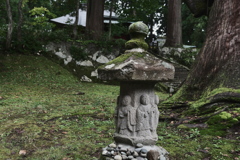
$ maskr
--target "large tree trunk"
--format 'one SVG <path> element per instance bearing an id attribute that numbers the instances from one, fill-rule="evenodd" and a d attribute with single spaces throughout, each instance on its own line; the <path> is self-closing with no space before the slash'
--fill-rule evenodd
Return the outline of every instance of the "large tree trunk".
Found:
<path id="1" fill-rule="evenodd" d="M 205 43 L 198 56 L 189 76 L 185 83 L 185 87 L 188 92 L 188 98 L 197 99 L 202 95 L 204 91 L 208 90 L 212 90 L 219 87 L 231 88 L 240 89 L 240 0 L 215 0 L 212 7 L 210 12 L 208 24 L 207 35 Z"/>
<path id="2" fill-rule="evenodd" d="M 181 11 L 181 6 L 182 0 L 169 0 L 168 3 L 168 13 L 167 28 L 166 41 L 165 46 L 168 47 L 181 47 L 182 45 L 182 28 Z"/>
<path id="3" fill-rule="evenodd" d="M 86 29 L 90 39 L 98 40 L 101 36 L 102 36 L 104 27 L 103 23 L 104 19 L 103 15 L 104 9 L 104 4 L 105 0 L 88 0 L 87 5 L 87 16 Z"/>
<path id="4" fill-rule="evenodd" d="M 74 23 L 73 26 L 73 38 L 76 39 L 77 37 L 78 32 L 77 32 L 79 17 L 79 7 L 80 3 L 79 0 L 77 0 L 76 3 L 76 14 L 75 18 L 76 18 Z"/>
<path id="5" fill-rule="evenodd" d="M 7 13 L 8 19 L 8 29 L 6 43 L 6 47 L 7 51 L 9 48 L 10 50 L 12 37 L 13 27 L 13 22 L 11 9 L 10 2 L 9 0 L 6 0 Z"/>

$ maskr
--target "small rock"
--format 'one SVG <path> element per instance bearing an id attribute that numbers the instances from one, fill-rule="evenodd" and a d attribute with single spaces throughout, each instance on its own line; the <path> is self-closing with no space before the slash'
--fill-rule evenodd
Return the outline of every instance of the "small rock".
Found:
<path id="1" fill-rule="evenodd" d="M 127 156 L 131 155 L 131 151 L 127 151 L 126 155 L 129 155 Z"/>
<path id="2" fill-rule="evenodd" d="M 144 158 L 147 157 L 147 154 L 142 153 L 140 154 L 142 158 L 143 156 Z"/>
<path id="3" fill-rule="evenodd" d="M 160 158 L 160 160 L 166 160 L 166 159 L 161 153 Z"/>
<path id="4" fill-rule="evenodd" d="M 111 147 L 107 147 L 106 150 L 108 151 L 112 151 L 115 150 Z"/>
<path id="5" fill-rule="evenodd" d="M 135 150 L 138 154 L 141 150 L 141 148 L 136 148 Z"/>
<path id="6" fill-rule="evenodd" d="M 27 154 L 27 151 L 25 150 L 21 150 L 18 152 L 20 153 L 18 154 L 23 156 Z"/>
<path id="7" fill-rule="evenodd" d="M 133 156 L 135 157 L 139 156 L 138 152 L 134 151 Z"/>
<path id="8" fill-rule="evenodd" d="M 102 64 L 107 63 L 109 62 L 109 59 L 102 55 L 95 60 L 99 63 L 104 63 Z"/>
<path id="9" fill-rule="evenodd" d="M 103 156 L 107 155 L 108 151 L 106 150 L 105 150 L 102 152 L 102 155 L 105 155 Z"/>
<path id="10" fill-rule="evenodd" d="M 143 146 L 143 144 L 141 143 L 137 143 L 136 147 L 138 148 L 142 148 Z"/>
<path id="11" fill-rule="evenodd" d="M 65 59 L 64 60 L 64 64 L 66 65 L 71 62 L 73 58 L 70 56 L 69 56 Z"/>
<path id="12" fill-rule="evenodd" d="M 59 52 L 55 52 L 55 56 L 56 55 L 61 58 L 64 59 L 68 57 L 63 53 L 65 52 L 62 52 L 59 48 L 60 51 Z"/>
<path id="13" fill-rule="evenodd" d="M 146 158 L 140 157 L 136 157 L 137 160 L 144 160 Z"/>
<path id="14" fill-rule="evenodd" d="M 125 155 L 122 155 L 122 159 L 125 160 L 129 158 Z"/>
<path id="15" fill-rule="evenodd" d="M 125 152 L 121 152 L 121 155 L 126 155 L 126 153 Z"/>
<path id="16" fill-rule="evenodd" d="M 140 153 L 141 152 L 143 154 L 147 154 L 148 151 L 145 149 L 141 149 Z"/>
<path id="17" fill-rule="evenodd" d="M 88 82 L 92 82 L 92 80 L 86 76 L 84 75 L 83 75 L 80 80 L 83 81 Z"/>
<path id="18" fill-rule="evenodd" d="M 115 143 L 111 143 L 110 145 L 109 143 L 109 147 L 114 148 L 116 148 L 117 147 Z"/>
<path id="19" fill-rule="evenodd" d="M 127 157 L 129 158 L 128 159 L 132 160 L 133 159 L 135 158 L 131 155 Z"/>
<path id="20" fill-rule="evenodd" d="M 93 66 L 93 63 L 91 61 L 87 60 L 81 62 L 80 63 L 78 62 L 76 62 L 77 65 L 89 67 L 89 66 Z"/>
<path id="21" fill-rule="evenodd" d="M 160 155 L 158 151 L 152 150 L 150 150 L 147 154 L 147 159 L 150 160 L 157 160 L 158 159 Z"/>
<path id="22" fill-rule="evenodd" d="M 91 77 L 98 77 L 98 73 L 97 70 L 91 72 Z"/>
<path id="23" fill-rule="evenodd" d="M 127 152 L 127 149 L 125 148 L 121 148 L 120 151 L 123 152 Z"/>
<path id="24" fill-rule="evenodd" d="M 94 53 L 92 58 L 95 62 L 97 58 L 99 53 L 101 53 L 101 51 L 98 51 Z"/>
<path id="25" fill-rule="evenodd" d="M 114 155 L 114 160 L 122 160 L 122 157 L 120 155 L 116 155 L 115 157 Z"/>

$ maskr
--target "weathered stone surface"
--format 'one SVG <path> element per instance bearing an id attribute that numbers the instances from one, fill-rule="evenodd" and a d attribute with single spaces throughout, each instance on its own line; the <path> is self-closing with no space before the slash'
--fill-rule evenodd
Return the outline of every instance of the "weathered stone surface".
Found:
<path id="1" fill-rule="evenodd" d="M 93 63 L 91 61 L 87 60 L 81 62 L 79 61 L 77 61 L 76 64 L 82 66 L 93 66 Z"/>
<path id="2" fill-rule="evenodd" d="M 106 57 L 102 55 L 100 56 L 95 60 L 99 63 L 103 63 L 104 64 L 109 62 L 109 59 Z"/>
<path id="3" fill-rule="evenodd" d="M 97 70 L 95 70 L 91 72 L 91 77 L 98 77 L 98 73 Z"/>
<path id="4" fill-rule="evenodd" d="M 168 81 L 174 79 L 174 74 L 175 70 L 173 65 L 164 61 L 161 60 L 149 53 L 140 48 L 136 49 L 128 50 L 124 54 L 117 58 L 112 61 L 111 61 L 98 69 L 99 78 L 103 80 L 124 80 L 133 81 L 131 80 L 140 81 Z"/>
<path id="5" fill-rule="evenodd" d="M 66 65 L 72 61 L 74 59 L 70 56 L 67 56 L 64 60 L 64 64 Z"/>
<path id="6" fill-rule="evenodd" d="M 92 58 L 95 62 L 97 58 L 101 52 L 102 51 L 98 51 L 94 53 Z"/>

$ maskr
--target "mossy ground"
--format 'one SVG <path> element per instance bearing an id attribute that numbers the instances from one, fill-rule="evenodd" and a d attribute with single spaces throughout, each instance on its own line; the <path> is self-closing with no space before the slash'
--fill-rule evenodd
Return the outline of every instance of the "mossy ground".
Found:
<path id="1" fill-rule="evenodd" d="M 117 96 L 119 93 L 119 86 L 91 83 L 84 83 L 80 82 L 66 70 L 45 58 L 40 56 L 18 55 L 11 55 L 7 56 L 0 56 L 0 137 L 0 159 L 9 159 L 50 160 L 54 159 L 65 160 L 91 160 L 98 158 L 102 148 L 113 141 L 114 126 L 113 115 Z M 179 129 L 167 122 L 160 122 L 158 129 L 159 140 L 157 144 L 162 146 L 169 151 L 171 160 L 202 159 L 206 158 L 219 160 L 222 159 L 240 159 L 240 142 L 237 140 L 232 140 L 215 136 L 209 136 L 203 135 L 196 129 L 187 130 Z M 28 153 L 24 156 L 19 155 L 19 150 L 26 150 Z M 168 96 L 159 92 L 158 94 L 165 98 Z"/>

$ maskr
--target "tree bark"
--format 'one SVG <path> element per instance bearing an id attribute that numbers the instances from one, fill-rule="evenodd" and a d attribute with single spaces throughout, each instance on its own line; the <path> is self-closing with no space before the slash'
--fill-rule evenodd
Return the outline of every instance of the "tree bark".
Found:
<path id="1" fill-rule="evenodd" d="M 233 88 L 238 89 L 240 88 L 240 23 L 240 0 L 215 0 L 212 7 L 210 12 L 207 31 L 207 35 L 205 43 L 199 54 L 193 67 L 185 83 L 186 90 L 190 96 L 187 98 L 191 97 L 194 99 L 198 99 L 202 95 L 204 91 L 208 90 L 212 90 L 219 87 Z"/>
<path id="2" fill-rule="evenodd" d="M 18 44 L 21 44 L 22 38 L 22 29 L 23 19 L 23 15 L 22 6 L 23 0 L 19 0 L 18 7 L 19 21 L 18 20 L 17 31 L 17 38 Z M 18 49 L 20 46 L 21 45 L 18 45 Z"/>
<path id="3" fill-rule="evenodd" d="M 6 48 L 7 50 L 11 48 L 12 35 L 13 29 L 13 22 L 11 9 L 10 2 L 9 0 L 6 0 L 7 15 L 8 17 L 8 29 L 6 43 Z"/>
<path id="4" fill-rule="evenodd" d="M 169 47 L 181 47 L 182 45 L 182 28 L 181 11 L 181 0 L 169 0 L 168 3 L 168 14 L 167 27 L 166 42 L 164 46 Z"/>
<path id="5" fill-rule="evenodd" d="M 79 17 L 79 7 L 80 3 L 79 0 L 76 0 L 76 12 L 75 21 L 73 25 L 73 38 L 76 39 L 77 37 L 78 32 L 77 32 Z"/>
<path id="6" fill-rule="evenodd" d="M 104 12 L 104 4 L 105 0 L 88 0 L 87 5 L 87 15 L 86 30 L 88 35 L 90 39 L 98 40 L 102 36 L 104 27 L 104 22 L 103 24 L 104 18 L 103 14 Z"/>

